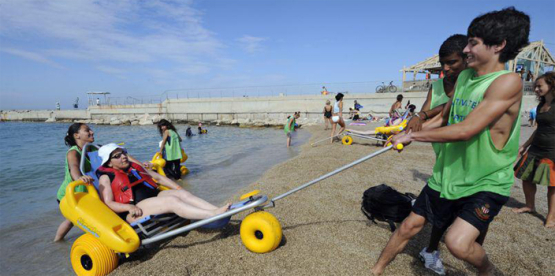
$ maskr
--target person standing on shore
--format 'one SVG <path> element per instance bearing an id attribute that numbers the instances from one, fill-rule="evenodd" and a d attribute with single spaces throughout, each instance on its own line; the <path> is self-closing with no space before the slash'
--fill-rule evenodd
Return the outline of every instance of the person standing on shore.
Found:
<path id="1" fill-rule="evenodd" d="M 432 83 L 421 111 L 413 116 L 407 125 L 407 132 L 416 132 L 421 130 L 423 122 L 441 113 L 445 105 L 450 99 L 455 91 L 455 83 L 460 73 L 466 68 L 465 55 L 463 51 L 468 41 L 467 36 L 460 34 L 454 34 L 444 41 L 439 50 L 439 60 L 442 67 L 442 71 L 445 76 L 437 81 Z M 438 221 L 434 221 L 434 217 L 425 206 L 419 204 L 413 207 L 414 212 L 426 218 L 432 225 L 432 229 L 430 237 L 429 245 L 419 253 L 420 259 L 424 261 L 425 267 L 442 276 L 445 272 L 438 248 L 440 240 L 450 223 L 443 225 Z M 424 187 L 431 201 L 437 202 L 441 201 L 439 192 L 434 191 L 427 186 Z M 440 143 L 431 143 L 437 160 L 442 147 Z M 417 202 L 424 203 L 422 200 Z"/>
<path id="2" fill-rule="evenodd" d="M 537 78 L 535 85 L 535 90 L 540 102 L 537 108 L 537 128 L 530 137 L 519 149 L 519 156 L 522 156 L 515 167 L 515 176 L 522 180 L 523 191 L 525 196 L 525 207 L 512 209 L 516 213 L 524 213 L 535 212 L 535 201 L 536 185 L 548 186 L 547 200 L 548 202 L 548 214 L 544 226 L 547 228 L 555 229 L 555 125 L 555 72 L 549 72 Z"/>
<path id="3" fill-rule="evenodd" d="M 175 127 L 170 122 L 165 119 L 161 119 L 157 124 L 159 132 L 163 139 L 161 143 L 159 152 L 163 156 L 166 161 L 166 166 L 164 167 L 164 171 L 168 177 L 177 180 L 181 178 L 181 171 L 180 166 L 182 155 L 182 151 L 180 143 L 182 140 L 177 131 Z"/>
<path id="4" fill-rule="evenodd" d="M 463 260 L 477 268 L 479 275 L 493 275 L 494 265 L 490 262 L 484 249 L 477 240 L 480 235 L 486 232 L 490 223 L 508 200 L 514 180 L 512 167 L 518 153 L 518 141 L 520 134 L 520 111 L 522 100 L 522 80 L 517 74 L 504 70 L 506 62 L 515 58 L 522 48 L 529 44 L 530 17 L 512 7 L 482 15 L 474 19 L 468 29 L 468 43 L 464 50 L 469 68 L 461 72 L 457 80 L 454 96 L 443 110 L 442 115 L 424 125 L 422 131 L 402 133 L 393 137 L 392 142 L 394 148 L 399 144 L 409 145 L 412 141 L 427 142 L 441 142 L 443 147 L 435 163 L 432 176 L 428 181 L 428 188 L 440 193 L 441 202 L 430 202 L 423 192 L 416 201 L 425 200 L 434 214 L 434 220 L 450 221 L 456 216 L 445 238 L 445 242 L 450 252 L 457 258 Z M 422 229 L 426 222 L 426 218 L 412 211 L 391 237 L 372 270 L 373 275 L 381 275 L 385 268 L 404 248 L 410 239 Z"/>
<path id="5" fill-rule="evenodd" d="M 287 147 L 290 147 L 292 138 L 292 135 L 295 130 L 295 126 L 296 120 L 297 119 L 300 117 L 300 113 L 299 112 L 295 112 L 293 116 L 289 116 L 285 125 L 284 126 L 284 131 L 286 135 L 287 139 Z"/>
<path id="6" fill-rule="evenodd" d="M 328 124 L 331 125 L 332 125 L 331 116 L 332 118 L 332 108 L 331 104 L 329 100 L 326 100 L 326 104 L 323 111 L 324 116 L 325 130 L 328 130 Z"/>
<path id="7" fill-rule="evenodd" d="M 92 183 L 93 181 L 92 177 L 88 176 L 83 176 L 79 168 L 83 146 L 88 143 L 94 143 L 94 132 L 90 129 L 88 125 L 81 123 L 74 123 L 69 127 L 64 140 L 66 145 L 70 147 L 66 153 L 64 181 L 57 191 L 57 199 L 58 205 L 65 195 L 67 186 L 69 183 L 79 179 L 87 183 Z M 69 220 L 65 219 L 58 227 L 54 241 L 55 242 L 61 241 L 74 225 Z M 91 170 L 90 162 L 86 158 L 85 170 Z M 76 191 L 81 192 L 85 192 L 86 188 L 83 186 L 76 187 Z"/>
<path id="8" fill-rule="evenodd" d="M 335 132 L 337 125 L 338 123 L 341 127 L 337 135 L 341 134 L 345 129 L 345 123 L 342 117 L 343 113 L 342 114 L 343 104 L 343 99 L 344 95 L 341 93 L 337 93 L 336 97 L 335 95 L 336 102 L 333 109 L 332 116 L 332 130 L 330 139 L 331 139 L 330 143 L 333 143 L 333 140 L 336 135 Z"/>

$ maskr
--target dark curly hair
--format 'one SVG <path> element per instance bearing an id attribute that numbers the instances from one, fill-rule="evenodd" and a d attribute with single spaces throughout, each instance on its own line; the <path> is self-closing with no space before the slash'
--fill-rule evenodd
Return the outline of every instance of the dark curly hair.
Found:
<path id="1" fill-rule="evenodd" d="M 529 44 L 530 23 L 530 19 L 528 15 L 522 12 L 517 10 L 513 7 L 509 7 L 500 11 L 495 11 L 484 14 L 474 19 L 471 23 L 467 32 L 468 37 L 477 37 L 482 39 L 485 45 L 490 46 L 499 45 L 506 41 L 506 45 L 502 50 L 499 57 L 499 62 L 504 63 L 515 58 L 521 50 L 521 49 Z"/>
<path id="2" fill-rule="evenodd" d="M 543 79 L 549 87 L 549 92 L 553 95 L 551 96 L 555 97 L 555 73 L 553 70 L 542 75 L 536 79 L 535 84 L 541 79 Z M 539 96 L 537 97 L 540 103 L 541 104 L 545 103 L 545 97 L 543 96 Z"/>
<path id="3" fill-rule="evenodd" d="M 83 123 L 74 123 L 69 127 L 65 137 L 64 138 L 65 144 L 70 147 L 77 145 L 74 136 L 74 134 L 79 132 L 81 126 L 86 125 Z"/>
<path id="4" fill-rule="evenodd" d="M 459 34 L 455 34 L 446 39 L 441 46 L 439 50 L 439 57 L 441 58 L 446 57 L 454 53 L 456 53 L 461 57 L 464 59 L 466 56 L 463 52 L 463 51 L 466 46 L 468 42 L 468 39 L 466 35 Z"/>
<path id="5" fill-rule="evenodd" d="M 335 97 L 336 101 L 340 101 L 344 96 L 345 95 L 341 93 L 337 93 L 337 95 Z"/>
<path id="6" fill-rule="evenodd" d="M 161 128 L 162 126 L 166 126 L 168 130 L 169 128 L 177 133 L 177 131 L 175 127 L 174 127 L 172 123 L 165 119 L 162 119 L 158 122 L 157 127 L 161 136 L 163 136 L 163 132 Z"/>

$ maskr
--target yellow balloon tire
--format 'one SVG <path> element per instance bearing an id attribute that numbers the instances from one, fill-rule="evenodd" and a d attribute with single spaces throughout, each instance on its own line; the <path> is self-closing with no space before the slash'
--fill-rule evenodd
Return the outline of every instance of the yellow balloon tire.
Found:
<path id="1" fill-rule="evenodd" d="M 180 163 L 184 163 L 188 158 L 187 154 L 185 153 L 183 149 L 181 149 L 182 157 L 180 160 Z"/>
<path id="2" fill-rule="evenodd" d="M 352 137 L 348 135 L 344 136 L 342 139 L 342 143 L 345 145 L 351 145 L 353 141 Z"/>
<path id="3" fill-rule="evenodd" d="M 278 220 L 270 213 L 263 211 L 258 211 L 247 216 L 242 222 L 240 228 L 240 235 L 243 243 L 247 249 L 255 253 L 266 253 L 275 250 L 280 244 L 282 237 L 282 229 Z"/>
<path id="4" fill-rule="evenodd" d="M 183 164 L 180 168 L 182 176 L 187 175 L 189 173 L 189 169 L 185 166 Z"/>
<path id="5" fill-rule="evenodd" d="M 254 190 L 250 192 L 242 195 L 240 198 L 240 200 L 243 200 L 255 195 L 261 192 L 259 191 L 261 190 Z"/>
<path id="6" fill-rule="evenodd" d="M 80 276 L 103 276 L 108 274 L 114 270 L 118 265 L 118 258 L 115 252 L 103 244 L 96 238 L 90 234 L 87 233 L 79 237 L 72 245 L 70 257 L 72 266 L 76 274 Z"/>

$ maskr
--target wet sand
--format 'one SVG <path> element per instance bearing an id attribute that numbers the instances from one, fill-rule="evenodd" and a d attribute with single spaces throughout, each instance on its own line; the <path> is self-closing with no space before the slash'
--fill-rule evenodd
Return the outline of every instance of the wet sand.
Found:
<path id="1" fill-rule="evenodd" d="M 391 151 L 374 158 L 276 202 L 276 208 L 266 209 L 280 220 L 284 236 L 281 246 L 274 251 L 264 254 L 251 253 L 242 245 L 239 234 L 240 221 L 249 213 L 238 214 L 225 229 L 216 231 L 194 231 L 161 244 L 157 247 L 135 253 L 115 270 L 113 275 L 369 275 L 371 268 L 391 235 L 388 225 L 380 222 L 376 225 L 368 220 L 360 211 L 362 194 L 367 188 L 383 183 L 387 184 L 402 192 L 419 193 L 432 171 L 434 160 L 433 150 L 429 144 L 413 143 L 401 153 Z M 546 187 L 538 187 L 536 201 L 538 214 L 514 214 L 510 209 L 523 206 L 524 200 L 521 184 L 518 180 L 512 191 L 511 199 L 492 223 L 484 246 L 497 269 L 496 275 L 555 275 L 555 231 L 543 228 L 543 220 L 547 213 Z M 237 201 L 241 194 L 257 189 L 271 198 L 276 196 L 379 149 L 369 140 L 354 139 L 353 145 L 345 146 L 338 142 L 333 144 L 321 143 L 311 148 L 311 143 L 330 134 L 321 127 L 310 127 L 309 131 L 313 134 L 310 142 L 304 145 L 300 154 L 296 157 L 272 168 L 247 189 L 240 191 L 229 201 Z M 418 257 L 419 251 L 428 244 L 431 227 L 427 225 L 407 246 L 387 268 L 384 275 L 434 275 L 424 268 Z M 441 255 L 448 275 L 472 275 L 476 273 L 475 269 L 451 255 L 442 240 L 440 244 Z M 528 138 L 532 131 L 530 127 L 523 127 L 521 137 Z M 353 128 L 370 130 L 370 126 L 358 126 Z"/>

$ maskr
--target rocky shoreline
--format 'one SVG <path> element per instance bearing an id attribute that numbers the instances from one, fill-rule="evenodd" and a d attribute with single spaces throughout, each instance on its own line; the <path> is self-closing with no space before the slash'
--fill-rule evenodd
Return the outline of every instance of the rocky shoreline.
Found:
<path id="1" fill-rule="evenodd" d="M 132 126 L 141 125 L 150 125 L 157 124 L 162 119 L 166 119 L 178 124 L 196 124 L 200 123 L 209 125 L 224 126 L 253 127 L 283 127 L 286 120 L 277 120 L 268 118 L 264 120 L 252 119 L 217 120 L 172 120 L 162 115 L 153 115 L 145 114 L 140 116 L 114 116 L 109 118 L 91 119 L 58 119 L 55 117 L 51 117 L 45 120 L 40 118 L 27 118 L 17 121 L 30 122 L 61 123 L 82 123 L 100 125 L 114 125 L 123 126 L 128 125 Z M 297 124 L 309 126 L 321 124 L 324 122 L 320 119 L 312 118 L 300 118 L 296 120 Z M 5 122 L 9 120 L 1 120 Z"/>

